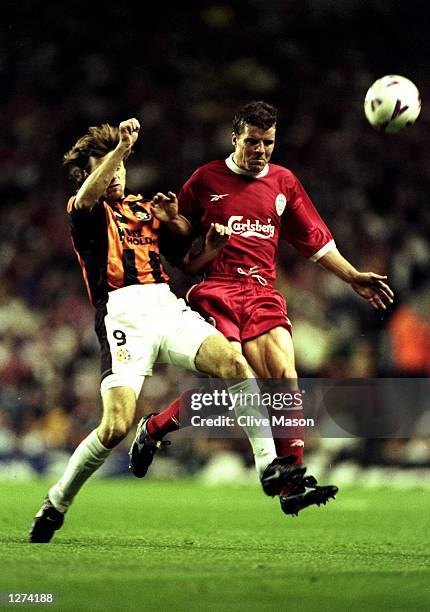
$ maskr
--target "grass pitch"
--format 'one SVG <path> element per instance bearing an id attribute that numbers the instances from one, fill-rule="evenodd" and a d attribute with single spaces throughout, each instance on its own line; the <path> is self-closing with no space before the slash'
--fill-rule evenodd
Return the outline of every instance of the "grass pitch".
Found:
<path id="1" fill-rule="evenodd" d="M 339 610 L 343 611 L 430 610 L 430 491 L 393 489 L 371 490 L 345 488 L 326 507 L 306 509 L 296 519 L 282 515 L 277 500 L 265 497 L 257 486 L 203 486 L 191 481 L 175 482 L 138 481 L 131 478 L 94 481 L 86 484 L 66 518 L 64 526 L 49 544 L 27 544 L 27 534 L 32 518 L 48 488 L 47 482 L 1 484 L 0 592 L 53 592 L 56 602 L 44 608 L 66 611 L 131 610 L 168 611 L 312 611 Z M 15 605 L 21 609 L 42 608 L 42 604 L 30 606 Z"/>

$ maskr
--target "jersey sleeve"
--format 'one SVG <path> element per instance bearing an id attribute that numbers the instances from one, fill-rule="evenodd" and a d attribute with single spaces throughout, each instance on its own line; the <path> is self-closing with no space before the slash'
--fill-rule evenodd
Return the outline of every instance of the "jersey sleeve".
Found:
<path id="1" fill-rule="evenodd" d="M 75 196 L 73 196 L 68 200 L 66 209 L 68 214 L 70 229 L 74 245 L 78 250 L 87 247 L 98 233 L 101 222 L 103 222 L 105 213 L 101 201 L 97 202 L 95 206 L 89 211 L 84 209 L 80 210 L 74 206 Z"/>
<path id="2" fill-rule="evenodd" d="M 190 222 L 195 234 L 199 235 L 201 231 L 201 219 L 204 213 L 204 210 L 199 201 L 198 194 L 198 190 L 199 170 L 196 170 L 183 186 L 180 191 L 178 198 L 179 213 L 185 217 Z"/>
<path id="3" fill-rule="evenodd" d="M 287 187 L 285 191 L 287 198 L 287 205 L 282 217 L 280 237 L 284 239 L 296 249 L 301 255 L 314 261 L 318 261 L 321 257 L 337 246 L 329 229 L 322 219 L 300 182 L 297 178 L 293 176 L 293 180 Z"/>

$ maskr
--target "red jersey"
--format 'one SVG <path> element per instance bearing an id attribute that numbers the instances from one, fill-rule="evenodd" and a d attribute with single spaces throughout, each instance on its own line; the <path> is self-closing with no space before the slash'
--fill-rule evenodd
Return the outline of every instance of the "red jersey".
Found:
<path id="1" fill-rule="evenodd" d="M 216 257 L 204 269 L 206 277 L 237 277 L 242 274 L 260 276 L 260 282 L 273 282 L 276 276 L 276 263 L 279 238 L 285 239 L 303 255 L 315 261 L 335 246 L 332 234 L 321 218 L 296 176 L 289 170 L 279 165 L 269 164 L 257 176 L 239 168 L 230 157 L 225 160 L 213 161 L 197 169 L 183 187 L 179 195 L 179 212 L 189 220 L 198 235 L 204 235 L 215 222 L 228 226 L 232 232 L 231 238 Z"/>
<path id="2" fill-rule="evenodd" d="M 122 200 L 110 204 L 101 199 L 91 210 L 77 210 L 74 205 L 75 196 L 70 198 L 67 205 L 67 211 L 70 216 L 72 240 L 83 274 L 91 304 L 97 306 L 107 301 L 109 291 L 135 284 L 160 283 L 168 282 L 169 278 L 164 270 L 159 253 L 160 223 L 150 212 L 150 202 L 139 195 L 128 195 Z"/>

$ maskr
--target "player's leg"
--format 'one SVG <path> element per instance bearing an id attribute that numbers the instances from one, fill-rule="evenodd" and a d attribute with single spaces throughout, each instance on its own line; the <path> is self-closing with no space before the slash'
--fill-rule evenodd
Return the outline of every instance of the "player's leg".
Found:
<path id="1" fill-rule="evenodd" d="M 262 424 L 262 418 L 269 418 L 265 408 L 259 404 L 259 389 L 253 377 L 253 373 L 240 351 L 234 349 L 222 335 L 213 333 L 204 339 L 195 356 L 195 367 L 200 371 L 229 381 L 226 388 L 233 404 L 236 416 L 246 416 L 250 418 L 242 427 L 247 436 L 252 448 L 256 469 L 265 493 L 271 496 L 277 495 L 286 486 L 301 480 L 306 469 L 277 457 L 270 426 Z M 144 477 L 152 461 L 155 450 L 163 443 L 163 435 L 180 427 L 180 420 L 189 409 L 192 395 L 202 389 L 191 389 L 176 400 L 162 414 L 145 416 L 139 424 L 136 437 L 130 449 L 130 468 L 137 477 Z"/>
<path id="2" fill-rule="evenodd" d="M 136 477 L 141 478 L 145 476 L 153 460 L 156 451 L 163 446 L 170 445 L 170 441 L 163 438 L 170 433 L 191 426 L 191 418 L 194 413 L 191 409 L 192 399 L 197 394 L 210 391 L 210 380 L 201 385 L 187 390 L 172 401 L 170 405 L 159 412 L 151 413 L 143 417 L 138 425 L 135 440 L 130 449 L 130 469 Z M 232 347 L 241 354 L 241 346 L 239 342 L 230 342 Z M 205 416 L 211 415 L 220 410 L 207 408 L 205 412 Z"/>
<path id="3" fill-rule="evenodd" d="M 230 343 L 220 334 L 216 336 L 211 336 L 203 342 L 196 356 L 196 366 L 211 375 L 227 379 L 239 379 L 239 382 L 229 387 L 229 392 L 235 407 L 236 417 L 249 416 L 253 419 L 249 425 L 242 426 L 247 435 L 253 451 L 255 463 L 265 493 L 272 496 L 278 494 L 283 487 L 279 488 L 282 481 L 289 486 L 300 481 L 305 472 L 305 468 L 294 464 L 284 458 L 277 455 L 270 427 L 256 424 L 263 416 L 269 423 L 269 416 L 266 409 L 259 400 L 257 404 L 250 402 L 235 402 L 235 398 L 251 397 L 255 394 L 259 396 L 260 391 L 254 377 L 254 373 L 250 366 L 239 349 L 238 343 Z"/>
<path id="4" fill-rule="evenodd" d="M 195 357 L 195 364 L 197 369 L 212 376 L 229 381 L 227 389 L 234 405 L 234 409 L 237 417 L 244 415 L 249 417 L 258 424 L 263 416 L 269 417 L 256 398 L 259 397 L 259 390 L 254 378 L 253 373 L 241 352 L 237 351 L 222 334 L 213 334 L 206 338 L 202 343 Z M 276 457 L 276 451 L 270 427 L 257 424 L 242 426 L 250 442 L 253 452 L 256 468 L 260 478 L 265 469 Z M 236 398 L 250 398 L 241 403 Z"/>
<path id="5" fill-rule="evenodd" d="M 127 387 L 108 388 L 103 395 L 103 413 L 100 425 L 82 441 L 71 457 L 65 471 L 59 480 L 49 491 L 49 497 L 57 509 L 64 512 L 68 509 L 77 493 L 85 482 L 104 462 L 111 452 L 126 436 L 132 427 L 135 415 L 136 403 L 135 391 Z"/>
<path id="6" fill-rule="evenodd" d="M 228 338 L 232 348 L 241 354 L 240 332 L 236 318 L 232 316 L 232 311 L 226 315 L 225 300 L 226 288 L 224 283 L 221 288 L 217 282 L 205 281 L 196 285 L 188 292 L 187 299 L 203 290 L 204 299 L 197 301 L 193 300 L 190 312 L 199 312 L 227 338 Z M 151 439 L 161 441 L 168 433 L 190 425 L 190 419 L 193 413 L 190 408 L 191 398 L 194 393 L 208 391 L 207 383 L 185 391 L 166 408 L 158 413 L 148 415 L 145 420 L 145 428 Z M 204 347 L 198 347 L 199 370 L 204 371 L 213 366 L 220 368 L 216 364 L 212 364 L 212 355 L 204 352 Z M 186 368 L 194 368 L 189 361 L 181 364 Z M 237 297 L 238 293 L 233 287 L 233 295 Z M 227 284 L 227 289 L 231 291 L 231 286 Z M 210 344 L 205 347 L 212 348 Z"/>
<path id="7" fill-rule="evenodd" d="M 103 395 L 103 415 L 100 425 L 94 430 L 80 443 L 71 456 L 63 473 L 58 482 L 51 487 L 46 498 L 33 523 L 30 533 L 30 542 L 41 543 L 49 542 L 54 534 L 63 524 L 64 516 L 80 489 L 87 480 L 106 460 L 114 447 L 122 441 L 129 432 L 134 420 L 136 404 L 136 397 L 135 390 L 127 387 L 108 388 Z"/>
<path id="8" fill-rule="evenodd" d="M 202 340 L 195 356 L 195 365 L 196 369 L 211 376 L 227 379 L 238 379 L 253 378 L 254 375 L 245 358 L 238 342 L 230 342 L 220 333 L 215 333 L 212 327 L 212 333 Z"/>
<path id="9" fill-rule="evenodd" d="M 170 405 L 158 413 L 153 413 L 145 417 L 145 425 L 147 433 L 155 440 L 160 441 L 168 434 L 181 428 L 189 426 L 189 422 L 192 412 L 190 408 L 191 402 L 191 398 L 194 393 L 202 392 L 208 389 L 206 384 L 192 389 L 184 391 L 179 397 L 175 398 Z M 242 350 L 240 342 L 230 341 L 231 347 L 242 355 Z"/>
<path id="10" fill-rule="evenodd" d="M 289 332 L 286 328 L 279 326 L 251 340 L 244 343 L 243 350 L 251 366 L 261 378 L 279 379 L 289 393 L 300 393 L 297 378 L 292 340 Z M 319 486 L 315 477 L 308 475 L 301 482 L 284 488 L 281 492 L 280 497 L 281 508 L 286 514 L 297 515 L 300 510 L 312 505 L 325 504 L 330 498 L 334 498 L 338 491 L 335 485 Z M 302 463 L 304 432 L 300 428 L 293 431 L 292 437 L 283 437 L 278 435 L 275 439 L 278 453 L 289 454 L 298 463 Z M 289 418 L 301 417 L 301 410 L 296 411 L 289 411 Z"/>
<path id="11" fill-rule="evenodd" d="M 260 379 L 275 379 L 281 383 L 286 392 L 296 394 L 300 392 L 298 383 L 293 343 L 290 333 L 285 327 L 277 326 L 251 340 L 244 342 L 243 351 L 248 362 Z M 276 448 L 278 455 L 283 456 L 292 455 L 296 463 L 301 464 L 303 459 L 304 439 L 304 429 L 297 427 L 286 435 L 276 435 L 283 432 L 275 431 L 274 435 Z M 289 417 L 293 418 L 302 416 L 300 406 L 297 413 L 289 411 Z"/>
<path id="12" fill-rule="evenodd" d="M 98 309 L 96 315 L 96 332 L 101 346 L 101 366 L 102 378 L 101 389 L 103 412 L 100 424 L 81 442 L 72 455 L 61 478 L 50 490 L 44 504 L 35 519 L 30 535 L 30 540 L 34 542 L 46 542 L 50 540 L 55 530 L 61 526 L 65 513 L 83 484 L 105 461 L 113 449 L 126 435 L 132 426 L 135 414 L 136 404 L 144 378 L 143 372 L 148 374 L 158 347 L 149 334 L 144 345 L 139 335 L 141 330 L 139 312 L 133 310 L 133 305 L 139 301 L 130 299 L 130 292 L 136 293 L 135 288 L 128 287 L 111 293 L 107 305 Z"/>
<path id="13" fill-rule="evenodd" d="M 228 389 L 230 396 L 235 403 L 236 411 L 259 418 L 255 418 L 244 428 L 252 446 L 258 473 L 262 477 L 266 468 L 271 465 L 276 457 L 276 452 L 270 428 L 262 423 L 261 407 L 253 400 L 259 392 L 252 372 L 242 354 L 233 348 L 225 337 L 205 321 L 197 313 L 186 307 L 184 301 L 176 299 L 176 304 L 172 304 L 168 315 L 163 319 L 169 322 L 169 327 L 165 329 L 164 338 L 160 346 L 158 361 L 183 367 L 189 370 L 201 372 L 230 381 Z M 152 459 L 145 450 L 145 443 L 139 450 L 137 435 L 130 450 L 130 469 L 144 475 Z M 277 475 L 274 479 L 280 486 L 282 482 L 293 480 L 295 476 L 304 472 L 300 467 L 288 465 L 272 467 Z M 149 443 L 151 442 L 146 426 L 148 422 L 144 420 L 138 425 L 141 429 L 140 436 Z M 169 417 L 177 429 L 178 414 L 173 415 L 171 410 Z"/>
<path id="14" fill-rule="evenodd" d="M 236 413 L 253 415 L 257 424 L 257 417 L 261 418 L 260 406 L 251 400 L 259 393 L 252 372 L 242 354 L 234 349 L 225 337 L 204 321 L 196 319 L 189 329 L 187 334 L 183 335 L 184 341 L 183 346 L 176 336 L 173 350 L 163 352 L 176 356 L 170 360 L 174 363 L 218 378 L 236 382 L 226 388 L 233 402 L 235 397 L 248 398 L 240 405 L 236 400 Z M 191 389 L 159 415 L 149 415 L 143 418 L 139 424 L 136 437 L 130 449 L 130 468 L 136 477 L 144 477 L 153 458 L 154 450 L 160 446 L 153 443 L 160 442 L 165 434 L 179 428 L 180 419 L 184 419 L 185 413 L 189 406 L 189 398 L 197 389 Z M 261 424 L 255 425 L 251 424 L 244 428 L 252 446 L 257 470 L 261 477 L 265 469 L 277 456 L 270 428 Z M 200 338 L 200 343 L 196 346 L 196 339 Z M 155 438 L 151 437 L 154 432 L 157 432 Z"/>

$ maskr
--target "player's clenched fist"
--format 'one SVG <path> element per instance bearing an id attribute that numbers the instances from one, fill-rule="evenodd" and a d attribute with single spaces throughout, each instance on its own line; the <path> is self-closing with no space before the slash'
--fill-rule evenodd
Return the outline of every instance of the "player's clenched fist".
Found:
<path id="1" fill-rule="evenodd" d="M 140 122 L 135 118 L 131 118 L 127 120 L 120 123 L 119 127 L 120 141 L 120 145 L 127 148 L 131 148 L 137 140 L 140 128 Z"/>

